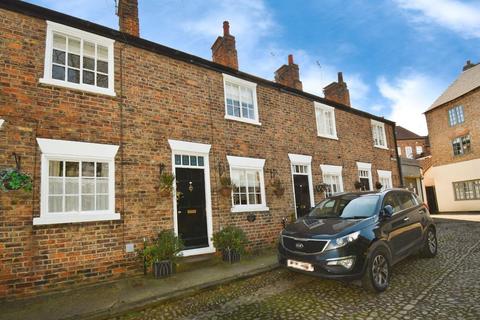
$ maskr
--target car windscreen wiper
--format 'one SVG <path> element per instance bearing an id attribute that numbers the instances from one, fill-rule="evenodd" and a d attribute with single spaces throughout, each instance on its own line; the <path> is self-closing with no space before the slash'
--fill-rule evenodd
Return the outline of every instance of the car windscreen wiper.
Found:
<path id="1" fill-rule="evenodd" d="M 347 217 L 341 217 L 344 219 L 363 219 L 371 217 L 369 216 L 351 216 Z"/>

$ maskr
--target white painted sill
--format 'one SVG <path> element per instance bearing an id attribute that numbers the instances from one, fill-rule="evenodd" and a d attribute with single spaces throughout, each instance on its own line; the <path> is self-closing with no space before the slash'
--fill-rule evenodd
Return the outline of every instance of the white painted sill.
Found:
<path id="1" fill-rule="evenodd" d="M 224 119 L 232 120 L 240 122 L 242 122 L 255 125 L 261 126 L 261 123 L 255 120 L 248 119 L 244 118 L 236 117 L 228 115 L 225 115 Z"/>
<path id="2" fill-rule="evenodd" d="M 33 225 L 45 225 L 58 224 L 71 223 L 92 222 L 97 221 L 120 220 L 122 216 L 118 213 L 103 213 L 99 214 L 61 213 L 56 213 L 54 214 L 47 214 L 33 219 Z"/>
<path id="3" fill-rule="evenodd" d="M 269 211 L 269 208 L 265 206 L 235 206 L 231 208 L 231 212 L 233 213 L 246 212 L 258 212 Z"/>
<path id="4" fill-rule="evenodd" d="M 318 137 L 330 139 L 335 140 L 339 140 L 337 136 L 333 136 L 327 135 L 318 134 Z"/>
<path id="5" fill-rule="evenodd" d="M 374 145 L 375 148 L 384 149 L 384 150 L 388 150 L 390 149 L 386 146 L 376 145 Z"/>
<path id="6" fill-rule="evenodd" d="M 77 90 L 84 91 L 97 94 L 101 94 L 115 97 L 116 95 L 115 91 L 113 89 L 101 88 L 93 86 L 88 85 L 71 83 L 64 81 L 54 79 L 40 78 L 39 83 L 61 87 Z"/>

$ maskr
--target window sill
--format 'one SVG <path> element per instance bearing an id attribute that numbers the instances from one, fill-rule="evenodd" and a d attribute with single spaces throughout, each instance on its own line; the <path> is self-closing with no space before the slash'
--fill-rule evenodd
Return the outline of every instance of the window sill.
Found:
<path id="1" fill-rule="evenodd" d="M 240 122 L 242 122 L 255 125 L 261 126 L 261 123 L 256 120 L 249 119 L 237 117 L 231 116 L 226 114 L 224 118 L 228 120 L 232 120 Z"/>
<path id="2" fill-rule="evenodd" d="M 115 97 L 116 95 L 115 91 L 113 89 L 101 88 L 93 86 L 81 84 L 76 84 L 54 79 L 40 78 L 38 83 L 49 85 L 57 86 L 71 89 L 83 91 L 97 94 L 101 94 Z"/>
<path id="3" fill-rule="evenodd" d="M 318 137 L 330 139 L 335 140 L 339 140 L 337 136 L 332 136 L 328 135 L 318 134 Z"/>
<path id="4" fill-rule="evenodd" d="M 33 219 L 33 225 L 47 225 L 54 224 L 73 223 L 88 222 L 99 221 L 118 220 L 122 219 L 119 213 L 99 213 L 91 214 L 69 213 L 56 213 L 54 214 L 47 214 Z"/>
<path id="5" fill-rule="evenodd" d="M 374 145 L 375 148 L 384 149 L 384 150 L 388 150 L 390 149 L 386 146 L 378 145 Z"/>
<path id="6" fill-rule="evenodd" d="M 269 208 L 265 206 L 235 206 L 231 208 L 231 212 L 233 213 L 244 212 L 254 212 L 269 211 Z"/>

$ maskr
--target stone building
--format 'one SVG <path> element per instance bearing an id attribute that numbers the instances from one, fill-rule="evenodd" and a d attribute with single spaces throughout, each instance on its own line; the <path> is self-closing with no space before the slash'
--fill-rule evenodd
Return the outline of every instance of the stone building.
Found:
<path id="1" fill-rule="evenodd" d="M 21 1 L 0 1 L 0 26 L 2 37 L 0 48 L 0 117 L 4 122 L 0 130 L 0 169 L 17 165 L 33 178 L 33 192 L 13 191 L 0 193 L 0 298 L 12 298 L 130 275 L 142 271 L 135 251 L 143 247 L 143 239 L 154 236 L 161 229 L 172 229 L 183 237 L 187 246 L 184 256 L 215 253 L 211 238 L 213 232 L 232 224 L 242 227 L 249 237 L 251 250 L 273 246 L 277 239 L 283 217 L 303 215 L 326 195 L 319 186 L 328 185 L 327 194 L 355 190 L 355 182 L 360 181 L 365 189 L 373 189 L 379 180 L 385 187 L 401 185 L 395 143 L 394 122 L 350 107 L 347 87 L 340 75 L 334 98 L 316 96 L 302 91 L 299 70 L 292 57 L 276 71 L 274 82 L 239 71 L 235 40 L 227 22 L 212 48 L 213 62 L 140 38 L 137 1 L 119 1 L 119 31 Z M 171 172 L 176 176 L 175 191 L 166 196 L 159 193 L 160 175 Z M 236 186 L 231 193 L 222 196 L 220 179 L 230 177 Z"/>
<path id="2" fill-rule="evenodd" d="M 431 147 L 431 166 L 425 173 L 425 185 L 429 206 L 442 212 L 465 211 L 480 211 L 480 145 L 477 139 L 480 135 L 480 65 L 468 61 L 460 75 L 425 112 L 428 128 Z"/>

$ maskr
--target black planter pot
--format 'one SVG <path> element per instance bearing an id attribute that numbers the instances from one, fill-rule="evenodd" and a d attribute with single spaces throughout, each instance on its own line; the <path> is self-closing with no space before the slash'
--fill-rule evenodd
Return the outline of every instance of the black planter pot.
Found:
<path id="1" fill-rule="evenodd" d="M 240 260 L 240 253 L 237 251 L 233 249 L 225 249 L 227 250 L 222 250 L 222 260 L 226 262 L 233 263 L 239 262 Z"/>
<path id="2" fill-rule="evenodd" d="M 170 276 L 175 271 L 172 262 L 169 260 L 164 260 L 166 261 L 153 262 L 152 266 L 153 274 L 156 279 Z"/>

